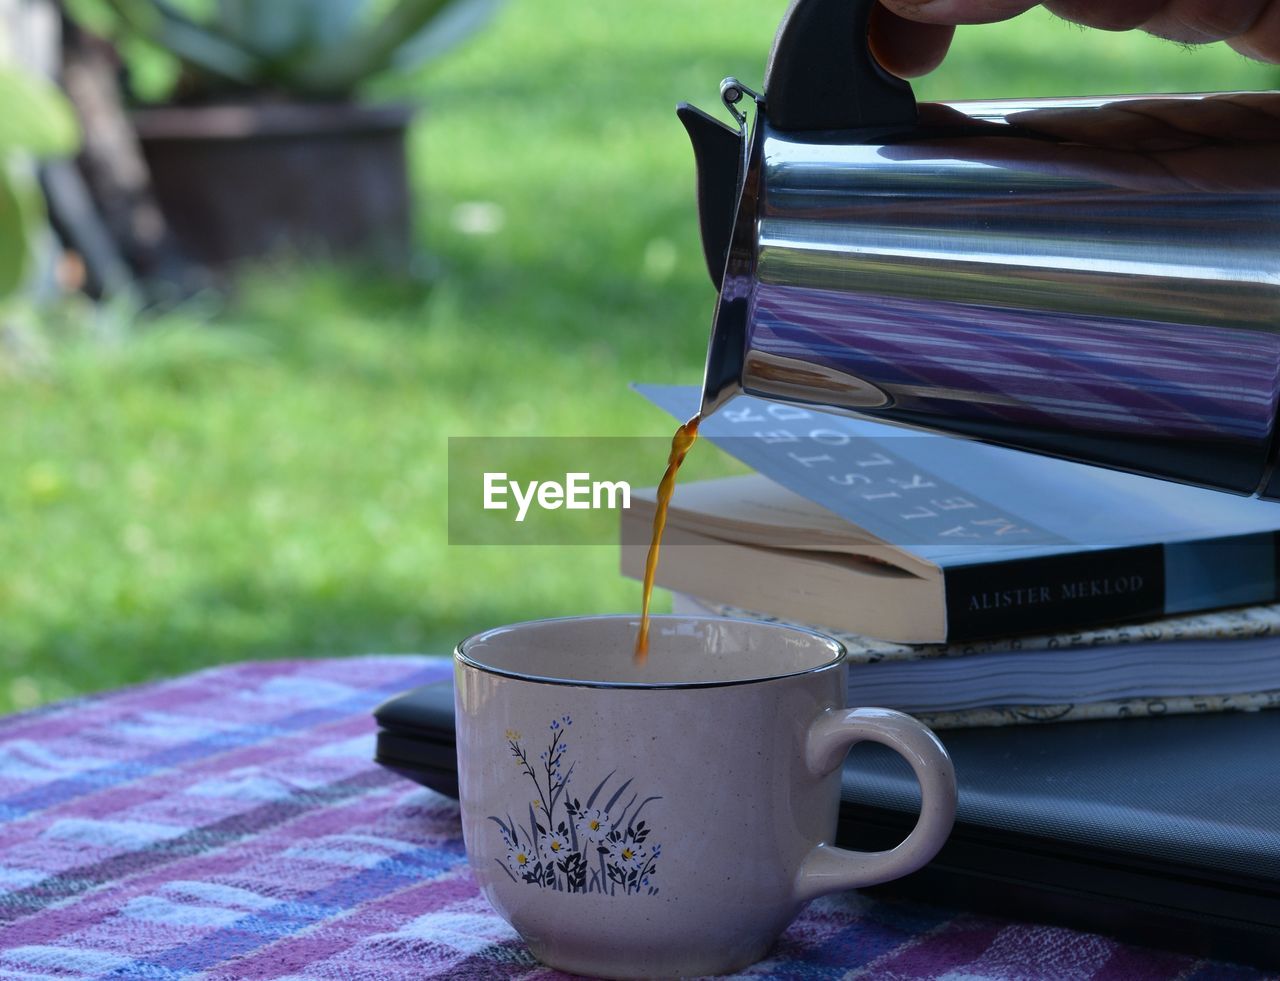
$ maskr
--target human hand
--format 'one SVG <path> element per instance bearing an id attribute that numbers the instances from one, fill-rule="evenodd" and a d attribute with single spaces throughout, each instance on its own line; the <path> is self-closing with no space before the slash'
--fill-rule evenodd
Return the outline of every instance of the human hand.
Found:
<path id="1" fill-rule="evenodd" d="M 1050 0 L 1043 5 L 1061 18 L 1086 26 L 1113 31 L 1137 29 L 1176 41 L 1193 44 L 1224 41 L 1241 53 L 1261 61 L 1280 62 L 1280 0 Z M 902 77 L 918 76 L 937 68 L 947 53 L 956 25 L 1005 21 L 1037 5 L 1035 0 L 880 0 L 871 20 L 870 40 L 873 52 L 886 69 Z"/>

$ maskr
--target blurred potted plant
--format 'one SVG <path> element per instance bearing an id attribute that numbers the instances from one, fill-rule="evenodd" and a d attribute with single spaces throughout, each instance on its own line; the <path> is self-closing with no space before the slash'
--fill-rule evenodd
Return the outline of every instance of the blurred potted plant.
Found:
<path id="1" fill-rule="evenodd" d="M 75 152 L 78 136 L 74 114 L 61 93 L 47 81 L 13 64 L 0 63 L 0 318 L 4 317 L 6 304 L 22 294 L 33 280 L 41 236 L 48 236 L 46 216 L 35 165 L 37 159 L 68 155 Z"/>
<path id="2" fill-rule="evenodd" d="M 204 0 L 80 0 L 71 11 L 104 4 L 127 35 L 163 49 L 179 61 L 180 71 L 170 104 L 138 109 L 134 116 L 156 195 L 177 239 L 192 257 L 217 267 L 282 249 L 309 254 L 365 254 L 402 267 L 410 256 L 410 202 L 404 143 L 412 108 L 361 104 L 356 97 L 361 85 L 377 75 L 411 69 L 448 50 L 483 24 L 502 0 Z"/>

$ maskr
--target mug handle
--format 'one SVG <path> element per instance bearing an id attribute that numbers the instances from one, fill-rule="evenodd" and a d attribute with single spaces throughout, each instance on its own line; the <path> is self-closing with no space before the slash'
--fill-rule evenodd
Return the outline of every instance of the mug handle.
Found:
<path id="1" fill-rule="evenodd" d="M 828 709 L 811 724 L 806 742 L 805 763 L 813 777 L 826 777 L 842 764 L 848 749 L 864 740 L 879 743 L 893 749 L 909 762 L 920 785 L 922 797 L 920 818 L 908 837 L 894 848 L 877 852 L 861 852 L 819 843 L 804 860 L 795 880 L 796 899 L 802 902 L 836 891 L 876 885 L 908 874 L 927 864 L 945 843 L 954 822 L 957 794 L 954 770 L 950 757 L 936 735 L 920 722 L 900 712 L 878 708 Z"/>

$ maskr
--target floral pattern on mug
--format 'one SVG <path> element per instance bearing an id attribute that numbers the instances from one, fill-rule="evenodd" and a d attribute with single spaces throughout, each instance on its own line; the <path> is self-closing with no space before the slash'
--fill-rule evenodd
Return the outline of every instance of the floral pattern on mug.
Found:
<path id="1" fill-rule="evenodd" d="M 591 844 L 599 844 L 607 838 L 610 826 L 609 815 L 600 808 L 586 808 L 577 818 L 575 822 L 575 829 L 579 840 Z"/>
<path id="2" fill-rule="evenodd" d="M 657 894 L 658 888 L 653 883 L 662 846 L 649 841 L 651 829 L 639 816 L 643 808 L 660 796 L 641 797 L 635 790 L 625 799 L 633 780 L 615 780 L 616 770 L 610 772 L 596 784 L 584 803 L 569 793 L 576 763 L 566 763 L 567 733 L 573 719 L 566 714 L 550 722 L 550 743 L 534 764 L 521 742 L 522 734 L 509 728 L 506 732 L 507 744 L 520 772 L 533 782 L 536 797 L 529 799 L 527 823 L 510 817 L 488 816 L 500 830 L 507 854 L 506 862 L 495 861 L 513 880 L 560 891 L 609 894 Z M 607 802 L 597 804 L 608 786 L 611 792 Z"/>

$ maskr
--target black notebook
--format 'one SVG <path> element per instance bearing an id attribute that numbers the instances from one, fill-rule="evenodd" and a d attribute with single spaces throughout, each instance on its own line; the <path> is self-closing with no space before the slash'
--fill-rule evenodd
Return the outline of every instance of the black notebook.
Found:
<path id="1" fill-rule="evenodd" d="M 946 732 L 944 740 L 955 763 L 960 792 L 955 831 L 934 861 L 915 874 L 875 888 L 874 892 L 1110 934 L 1129 941 L 1280 969 L 1280 713 L 1270 712 L 1116 720 Z M 457 795 L 452 688 L 447 682 L 410 691 L 377 708 L 379 763 L 446 794 Z M 837 844 L 867 850 L 892 847 L 913 825 L 920 795 L 907 764 L 884 747 L 864 743 L 846 761 Z"/>

